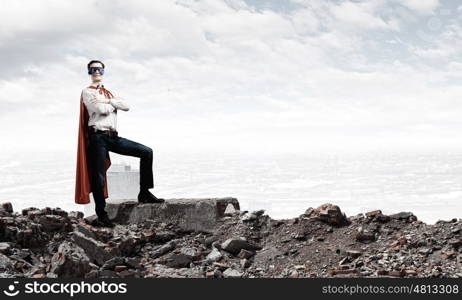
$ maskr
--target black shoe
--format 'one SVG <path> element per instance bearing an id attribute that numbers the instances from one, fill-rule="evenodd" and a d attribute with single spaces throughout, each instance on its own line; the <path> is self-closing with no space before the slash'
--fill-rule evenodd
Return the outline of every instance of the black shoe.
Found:
<path id="1" fill-rule="evenodd" d="M 111 228 L 115 226 L 109 218 L 107 214 L 105 214 L 101 216 L 98 216 L 97 223 L 98 226 L 103 227 L 109 227 Z"/>
<path id="2" fill-rule="evenodd" d="M 161 198 L 158 198 L 152 194 L 149 190 L 145 191 L 140 191 L 140 193 L 138 195 L 138 201 L 141 203 L 161 203 L 165 202 L 165 200 Z"/>

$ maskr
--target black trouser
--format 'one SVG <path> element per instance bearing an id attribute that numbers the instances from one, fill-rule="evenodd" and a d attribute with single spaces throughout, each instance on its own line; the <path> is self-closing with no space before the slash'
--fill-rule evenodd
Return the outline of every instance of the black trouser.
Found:
<path id="1" fill-rule="evenodd" d="M 123 155 L 138 157 L 140 158 L 140 190 L 154 188 L 152 165 L 153 165 L 153 152 L 151 148 L 136 142 L 117 136 L 109 136 L 103 133 L 90 132 L 90 159 L 92 175 L 92 180 L 91 184 L 93 196 L 95 203 L 95 209 L 98 216 L 105 214 L 105 210 L 106 202 L 104 196 L 104 191 L 105 163 L 108 151 L 111 151 Z"/>

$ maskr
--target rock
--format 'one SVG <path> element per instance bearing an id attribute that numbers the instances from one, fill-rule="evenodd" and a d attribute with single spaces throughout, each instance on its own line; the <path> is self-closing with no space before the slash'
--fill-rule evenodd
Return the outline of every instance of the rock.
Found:
<path id="1" fill-rule="evenodd" d="M 224 270 L 230 267 L 228 264 L 215 262 L 212 264 L 215 268 L 216 267 L 220 269 L 220 270 Z"/>
<path id="2" fill-rule="evenodd" d="M 356 236 L 356 240 L 362 242 L 370 242 L 375 240 L 375 235 L 374 233 L 367 230 L 362 227 L 359 227 Z"/>
<path id="3" fill-rule="evenodd" d="M 406 274 L 405 273 L 404 271 L 389 271 L 388 274 L 390 276 L 398 277 L 402 277 Z"/>
<path id="4" fill-rule="evenodd" d="M 227 268 L 223 273 L 223 277 L 226 278 L 241 278 L 243 274 L 237 270 L 231 268 Z"/>
<path id="5" fill-rule="evenodd" d="M 170 268 L 164 265 L 159 264 L 155 264 L 146 268 L 146 273 L 145 277 L 148 278 L 160 277 L 165 278 L 203 278 L 204 274 L 202 270 L 191 268 L 179 268 L 181 269 Z"/>
<path id="6" fill-rule="evenodd" d="M 265 248 L 260 251 L 257 252 L 254 258 L 254 262 L 262 263 L 268 261 L 274 260 L 277 257 L 283 256 L 284 253 L 280 250 L 275 247 L 267 247 L 269 248 Z"/>
<path id="7" fill-rule="evenodd" d="M 136 238 L 129 236 L 125 236 L 127 237 L 122 238 L 117 247 L 121 254 L 121 255 L 126 256 L 130 256 L 136 248 L 135 247 L 142 241 L 138 238 Z"/>
<path id="8" fill-rule="evenodd" d="M 206 273 L 205 277 L 208 278 L 214 278 L 215 276 L 215 272 L 213 271 L 210 271 L 206 272 Z"/>
<path id="9" fill-rule="evenodd" d="M 141 267 L 141 258 L 139 257 L 127 257 L 129 258 L 125 258 L 125 263 L 130 267 L 136 269 L 140 269 Z"/>
<path id="10" fill-rule="evenodd" d="M 383 223 L 389 222 L 391 220 L 390 216 L 381 214 L 380 214 L 376 216 L 375 219 L 380 222 Z"/>
<path id="11" fill-rule="evenodd" d="M 361 233 L 357 233 L 356 238 L 357 241 L 364 242 L 374 241 L 375 240 L 375 236 L 374 233 L 368 232 L 359 232 Z"/>
<path id="12" fill-rule="evenodd" d="M 251 213 L 258 217 L 262 216 L 264 214 L 265 210 L 261 209 L 262 210 L 258 210 Z"/>
<path id="13" fill-rule="evenodd" d="M 99 277 L 102 278 L 117 278 L 119 277 L 117 273 L 115 271 L 109 270 L 104 270 L 99 272 Z"/>
<path id="14" fill-rule="evenodd" d="M 192 259 L 191 257 L 181 253 L 177 254 L 174 254 L 170 256 L 165 264 L 167 266 L 173 268 L 184 268 L 189 266 L 192 261 Z"/>
<path id="15" fill-rule="evenodd" d="M 176 248 L 176 243 L 173 241 L 171 241 L 151 252 L 150 256 L 153 258 L 156 258 L 161 256 L 171 251 Z"/>
<path id="16" fill-rule="evenodd" d="M 180 253 L 190 258 L 190 260 L 195 260 L 201 257 L 201 251 L 198 251 L 197 249 L 189 247 L 185 247 L 180 250 Z"/>
<path id="17" fill-rule="evenodd" d="M 315 212 L 314 208 L 310 207 L 305 211 L 304 215 L 308 217 L 309 217 L 315 213 Z"/>
<path id="18" fill-rule="evenodd" d="M 423 255 L 430 255 L 428 254 L 432 253 L 432 249 L 430 248 L 421 248 L 423 249 L 419 249 L 418 253 L 419 253 Z"/>
<path id="19" fill-rule="evenodd" d="M 99 271 L 95 269 L 96 270 L 92 270 L 86 274 L 85 273 L 85 278 L 98 278 L 99 276 L 100 271 L 99 273 Z"/>
<path id="20" fill-rule="evenodd" d="M 14 266 L 13 262 L 10 258 L 5 255 L 0 253 L 0 271 L 11 271 L 14 267 L 12 266 Z"/>
<path id="21" fill-rule="evenodd" d="M 242 259 L 247 259 L 251 257 L 255 254 L 255 252 L 244 249 L 241 249 L 241 250 L 237 256 L 238 257 Z"/>
<path id="22" fill-rule="evenodd" d="M 211 236 L 209 237 L 204 240 L 204 244 L 208 247 L 209 247 L 213 244 L 212 243 L 216 242 L 219 238 L 216 236 Z"/>
<path id="23" fill-rule="evenodd" d="M 98 217 L 96 215 L 93 215 L 89 216 L 85 218 L 84 217 L 84 221 L 88 224 L 93 226 L 98 224 L 97 223 Z"/>
<path id="24" fill-rule="evenodd" d="M 70 211 L 68 215 L 71 218 L 82 219 L 84 216 L 83 212 L 77 211 Z"/>
<path id="25" fill-rule="evenodd" d="M 241 218 L 242 221 L 245 222 L 252 222 L 257 220 L 259 218 L 256 215 L 251 213 L 252 214 L 244 214 Z"/>
<path id="26" fill-rule="evenodd" d="M 124 265 L 118 265 L 114 267 L 114 271 L 116 272 L 120 272 L 125 271 L 129 268 L 128 267 Z"/>
<path id="27" fill-rule="evenodd" d="M 85 236 L 93 239 L 98 240 L 105 242 L 109 241 L 108 240 L 101 237 L 101 235 L 98 235 L 97 232 L 94 227 L 90 226 L 89 225 L 80 223 L 81 224 L 77 224 L 74 230 L 74 231 L 82 233 Z"/>
<path id="28" fill-rule="evenodd" d="M 1 204 L 0 209 L 1 210 L 2 210 L 10 214 L 13 213 L 13 208 L 11 202 L 5 202 Z"/>
<path id="29" fill-rule="evenodd" d="M 119 277 L 124 278 L 132 278 L 137 277 L 137 272 L 133 270 L 125 269 L 127 270 L 123 270 L 119 272 L 118 273 Z M 124 267 L 126 266 L 122 266 L 120 267 Z M 117 267 L 116 268 L 117 270 Z"/>
<path id="30" fill-rule="evenodd" d="M 11 245 L 9 243 L 5 242 L 0 242 L 0 253 L 5 254 L 9 254 L 9 253 L 11 249 Z"/>
<path id="31" fill-rule="evenodd" d="M 84 235 L 80 232 L 74 231 L 72 237 L 75 243 L 84 250 L 86 254 L 92 262 L 102 265 L 107 261 L 113 257 L 114 255 L 106 244 Z"/>
<path id="32" fill-rule="evenodd" d="M 51 209 L 51 213 L 52 215 L 56 215 L 66 218 L 68 217 L 68 213 L 60 208 L 59 207 L 57 208 Z"/>
<path id="33" fill-rule="evenodd" d="M 235 209 L 233 204 L 229 203 L 226 207 L 224 214 L 226 216 L 231 216 L 237 213 L 236 209 Z"/>
<path id="34" fill-rule="evenodd" d="M 176 237 L 176 235 L 174 232 L 166 230 L 162 230 L 155 233 L 151 240 L 154 243 L 164 243 L 168 242 Z"/>
<path id="35" fill-rule="evenodd" d="M 230 253 L 236 255 L 243 249 L 252 251 L 261 249 L 262 248 L 258 246 L 250 243 L 245 240 L 240 239 L 236 239 L 230 238 L 221 244 L 221 249 Z"/>
<path id="36" fill-rule="evenodd" d="M 340 209 L 337 205 L 333 205 L 329 203 L 327 203 L 320 206 L 310 213 L 310 218 L 311 218 L 327 223 L 327 224 L 339 226 L 348 224 L 349 222 L 344 213 L 342 213 Z"/>
<path id="37" fill-rule="evenodd" d="M 415 217 L 412 212 L 401 212 L 394 214 L 388 216 L 392 219 L 405 220 L 411 219 L 409 218 Z"/>
<path id="38" fill-rule="evenodd" d="M 242 269 L 248 268 L 251 264 L 251 262 L 247 259 L 243 258 L 245 259 L 241 259 L 240 261 L 240 265 Z"/>
<path id="39" fill-rule="evenodd" d="M 299 274 L 297 270 L 294 270 L 290 273 L 289 278 L 298 278 L 299 276 Z"/>
<path id="40" fill-rule="evenodd" d="M 355 250 L 349 249 L 351 250 L 346 250 L 346 254 L 352 257 L 353 258 L 357 258 L 357 257 L 361 256 L 362 252 L 357 250 Z"/>
<path id="41" fill-rule="evenodd" d="M 101 270 L 114 270 L 115 267 L 119 265 L 124 265 L 125 263 L 125 259 L 122 257 L 113 257 L 107 261 L 102 265 Z"/>
<path id="42" fill-rule="evenodd" d="M 460 247 L 462 245 L 462 241 L 461 239 L 453 238 L 449 240 L 448 243 L 449 244 L 453 247 L 456 248 Z"/>
<path id="43" fill-rule="evenodd" d="M 219 249 L 213 248 L 211 252 L 206 256 L 205 261 L 211 263 L 219 261 L 222 257 L 222 255 L 220 251 L 218 250 Z"/>
<path id="44" fill-rule="evenodd" d="M 335 269 L 331 271 L 332 276 L 333 275 L 344 274 L 355 274 L 359 272 L 355 269 L 349 268 L 347 269 Z"/>
<path id="45" fill-rule="evenodd" d="M 366 216 L 370 218 L 372 218 L 383 213 L 382 212 L 381 210 L 373 210 L 375 211 L 370 211 L 366 213 Z"/>
<path id="46" fill-rule="evenodd" d="M 161 222 L 174 223 L 186 232 L 213 232 L 217 223 L 224 215 L 225 210 L 228 204 L 232 204 L 237 209 L 239 209 L 239 204 L 236 198 L 212 198 L 190 199 L 169 199 L 161 204 L 140 204 L 136 201 L 123 201 L 108 203 L 106 209 L 110 218 L 119 224 L 133 224 L 142 223 L 148 219 L 156 220 Z"/>
<path id="47" fill-rule="evenodd" d="M 51 267 L 50 272 L 54 273 L 60 278 L 74 278 L 83 277 L 91 270 L 89 258 L 81 248 L 69 242 L 65 241 L 59 247 L 57 252 L 53 256 L 51 260 Z"/>

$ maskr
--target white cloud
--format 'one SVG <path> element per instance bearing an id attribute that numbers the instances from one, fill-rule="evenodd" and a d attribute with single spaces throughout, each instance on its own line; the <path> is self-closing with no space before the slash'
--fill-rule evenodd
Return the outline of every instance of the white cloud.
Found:
<path id="1" fill-rule="evenodd" d="M 84 67 L 89 59 L 100 58 L 107 62 L 106 86 L 127 99 L 132 107 L 129 113 L 119 113 L 119 129 L 122 134 L 136 140 L 172 148 L 178 147 L 193 148 L 298 149 L 302 151 L 316 147 L 336 146 L 341 139 L 343 146 L 354 146 L 365 141 L 372 144 L 396 139 L 412 141 L 421 138 L 429 142 L 440 137 L 443 130 L 450 138 L 458 134 L 461 125 L 455 112 L 459 106 L 456 100 L 461 91 L 448 83 L 449 78 L 460 73 L 457 59 L 451 58 L 452 64 L 446 69 L 428 64 L 430 58 L 446 59 L 461 49 L 457 34 L 443 33 L 437 36 L 445 47 L 433 48 L 414 43 L 406 34 L 408 23 L 390 13 L 382 14 L 389 8 L 389 1 L 342 1 L 336 3 L 321 1 L 304 1 L 295 9 L 284 11 L 254 8 L 241 1 L 134 1 L 130 2 L 100 1 L 69 2 L 63 1 L 42 1 L 40 8 L 32 1 L 15 1 L 0 20 L 0 50 L 3 65 L 14 65 L 10 72 L 0 74 L 0 119 L 3 124 L 14 124 L 19 110 L 25 125 L 0 129 L 11 148 L 21 144 L 24 136 L 36 141 L 36 147 L 45 145 L 74 149 L 80 90 L 89 83 Z M 425 134 L 423 124 L 432 128 L 430 136 Z M 442 120 L 454 121 L 441 127 Z"/>
<path id="2" fill-rule="evenodd" d="M 380 17 L 376 12 L 382 7 L 384 1 L 378 1 L 356 2 L 345 1 L 337 5 L 332 5 L 331 10 L 336 19 L 341 21 L 347 24 L 350 24 L 360 29 L 364 28 L 369 29 L 397 29 L 396 24 L 387 22 Z"/>
<path id="3" fill-rule="evenodd" d="M 415 11 L 421 14 L 430 14 L 440 5 L 440 1 L 438 0 L 400 0 L 396 2 L 398 2 L 403 5 L 414 11 Z"/>

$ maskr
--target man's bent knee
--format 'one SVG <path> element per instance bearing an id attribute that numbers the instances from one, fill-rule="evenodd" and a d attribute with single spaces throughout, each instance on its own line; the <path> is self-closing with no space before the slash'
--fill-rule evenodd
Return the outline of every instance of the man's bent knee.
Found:
<path id="1" fill-rule="evenodd" d="M 144 147 L 142 151 L 142 156 L 145 157 L 152 157 L 153 155 L 153 150 L 149 147 Z"/>

